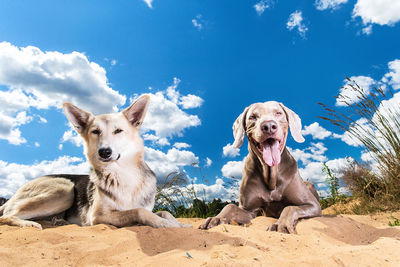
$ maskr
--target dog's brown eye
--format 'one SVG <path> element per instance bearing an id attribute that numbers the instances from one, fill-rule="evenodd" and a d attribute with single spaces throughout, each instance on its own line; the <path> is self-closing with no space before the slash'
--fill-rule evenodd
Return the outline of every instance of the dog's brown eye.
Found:
<path id="1" fill-rule="evenodd" d="M 257 119 L 257 115 L 256 114 L 252 114 L 249 118 L 251 120 L 256 120 Z"/>
<path id="2" fill-rule="evenodd" d="M 278 111 L 279 112 L 276 112 L 277 117 L 278 116 L 282 115 L 282 112 Z"/>
<path id="3" fill-rule="evenodd" d="M 100 133 L 101 132 L 97 129 L 95 130 L 94 131 L 93 129 L 92 134 L 99 135 Z"/>
<path id="4" fill-rule="evenodd" d="M 117 129 L 112 133 L 116 134 L 120 133 L 124 130 L 120 129 Z"/>

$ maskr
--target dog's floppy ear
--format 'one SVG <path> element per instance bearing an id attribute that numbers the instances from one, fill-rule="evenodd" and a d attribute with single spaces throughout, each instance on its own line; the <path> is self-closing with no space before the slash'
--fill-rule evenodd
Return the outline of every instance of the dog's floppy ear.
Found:
<path id="1" fill-rule="evenodd" d="M 290 131 L 292 136 L 296 142 L 301 143 L 305 141 L 305 140 L 301 133 L 302 126 L 300 117 L 293 111 L 285 106 L 281 103 L 280 104 L 280 105 L 284 110 L 287 115 L 287 117 L 289 124 Z"/>
<path id="2" fill-rule="evenodd" d="M 67 118 L 71 123 L 79 134 L 82 134 L 83 132 L 86 128 L 90 120 L 94 117 L 91 113 L 81 109 L 74 105 L 70 103 L 64 103 L 63 105 L 63 109 L 65 114 Z"/>
<path id="3" fill-rule="evenodd" d="M 148 95 L 143 95 L 140 97 L 133 103 L 127 108 L 124 110 L 122 112 L 129 122 L 134 126 L 138 128 L 140 127 L 140 126 L 143 122 L 148 106 L 150 102 L 150 96 Z"/>
<path id="4" fill-rule="evenodd" d="M 235 121 L 232 128 L 233 130 L 234 142 L 232 146 L 235 148 L 240 148 L 243 143 L 245 131 L 245 125 L 246 115 L 250 106 L 248 107 L 245 108 L 245 109 L 239 116 Z"/>

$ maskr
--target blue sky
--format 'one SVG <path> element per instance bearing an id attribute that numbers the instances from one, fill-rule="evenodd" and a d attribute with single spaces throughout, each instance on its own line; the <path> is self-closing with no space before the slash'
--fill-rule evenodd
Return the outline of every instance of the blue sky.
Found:
<path id="1" fill-rule="evenodd" d="M 149 93 L 152 97 L 152 104 L 142 130 L 146 146 L 146 160 L 161 180 L 170 171 L 184 171 L 194 180 L 198 189 L 206 191 L 209 198 L 218 197 L 228 199 L 231 192 L 223 187 L 229 176 L 240 177 L 242 161 L 247 153 L 246 143 L 239 152 L 228 146 L 233 143 L 232 124 L 245 107 L 253 103 L 274 100 L 282 102 L 301 116 L 306 143 L 298 144 L 289 136 L 288 145 L 299 162 L 300 171 L 304 179 L 309 179 L 317 185 L 322 195 L 326 194 L 321 165 L 323 161 L 336 171 L 346 165 L 346 157 L 369 160 L 362 148 L 345 134 L 317 117 L 324 114 L 317 101 L 341 108 L 334 98 L 345 84 L 345 76 L 351 77 L 369 90 L 376 85 L 396 91 L 400 88 L 400 3 L 395 0 L 321 0 L 313 1 L 247 0 L 240 1 L 216 0 L 133 0 L 129 1 L 38 1 L 31 2 L 1 1 L 0 8 L 0 196 L 9 197 L 23 183 L 37 176 L 52 173 L 79 173 L 87 171 L 80 140 L 71 129 L 61 109 L 62 101 L 69 101 L 97 114 L 119 110 L 127 106 L 138 94 Z M 197 161 L 202 171 L 189 166 Z M 400 98 L 396 94 L 392 100 L 396 105 Z"/>

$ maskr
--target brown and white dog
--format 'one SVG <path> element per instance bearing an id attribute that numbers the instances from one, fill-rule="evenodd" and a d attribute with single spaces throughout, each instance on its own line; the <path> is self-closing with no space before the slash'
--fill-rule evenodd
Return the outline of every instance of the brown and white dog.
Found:
<path id="1" fill-rule="evenodd" d="M 318 194 L 313 184 L 302 180 L 297 167 L 297 162 L 291 155 L 286 147 L 286 141 L 289 129 L 295 141 L 300 143 L 304 141 L 301 131 L 301 121 L 298 115 L 282 104 L 274 101 L 263 103 L 256 103 L 249 106 L 244 111 L 236 120 L 233 126 L 233 132 L 235 140 L 233 146 L 239 148 L 243 143 L 245 133 L 248 139 L 248 147 L 249 153 L 245 159 L 239 198 L 239 207 L 233 204 L 228 205 L 215 217 L 208 218 L 199 228 L 206 229 L 225 223 L 233 223 L 246 224 L 260 213 L 280 219 L 268 228 L 269 230 L 287 233 L 295 233 L 295 223 L 300 219 L 321 216 L 321 211 Z"/>
<path id="2" fill-rule="evenodd" d="M 139 134 L 139 129 L 145 116 L 150 99 L 147 95 L 139 97 L 131 106 L 119 113 L 95 116 L 69 103 L 63 105 L 64 112 L 76 131 L 81 135 L 85 142 L 85 153 L 92 169 L 90 175 L 52 175 L 39 177 L 23 185 L 0 209 L 0 224 L 4 224 L 20 226 L 33 226 L 41 229 L 41 225 L 33 220 L 52 218 L 55 224 L 75 223 L 81 225 L 91 225 L 103 223 L 120 227 L 138 224 L 156 227 L 181 227 L 187 225 L 181 225 L 170 213 L 163 211 L 156 214 L 152 213 L 155 201 L 156 187 L 156 178 L 154 174 L 144 161 L 144 148 L 143 141 Z"/>

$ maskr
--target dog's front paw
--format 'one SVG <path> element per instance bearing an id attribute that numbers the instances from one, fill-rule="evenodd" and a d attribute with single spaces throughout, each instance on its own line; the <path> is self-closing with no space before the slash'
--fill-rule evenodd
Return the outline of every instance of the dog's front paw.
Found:
<path id="1" fill-rule="evenodd" d="M 158 224 L 153 225 L 153 227 L 158 228 L 180 228 L 182 227 L 180 223 L 179 222 L 166 219 L 162 218 L 156 223 Z"/>
<path id="2" fill-rule="evenodd" d="M 296 233 L 294 228 L 294 224 L 289 222 L 280 222 L 278 221 L 267 228 L 268 231 L 274 231 L 282 233 L 291 234 L 292 234 Z"/>
<path id="3" fill-rule="evenodd" d="M 28 221 L 23 221 L 25 222 L 21 223 L 21 227 L 32 227 L 36 228 L 40 230 L 42 230 L 42 228 L 41 224 L 37 223 L 38 222 Z"/>
<path id="4" fill-rule="evenodd" d="M 221 224 L 223 224 L 230 223 L 225 220 L 227 219 L 222 219 L 218 217 L 208 217 L 204 223 L 199 226 L 199 230 L 200 229 L 206 230 L 212 228 Z"/>

